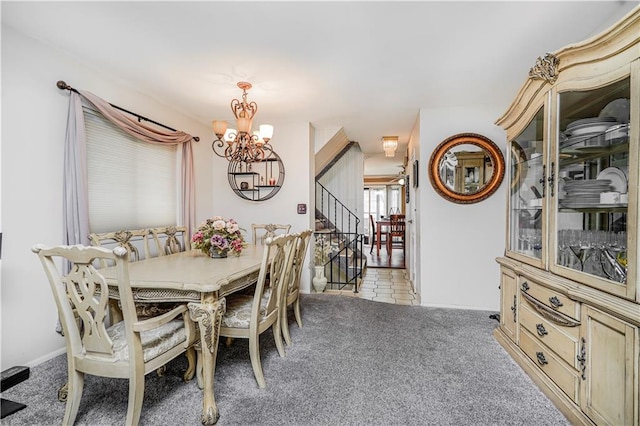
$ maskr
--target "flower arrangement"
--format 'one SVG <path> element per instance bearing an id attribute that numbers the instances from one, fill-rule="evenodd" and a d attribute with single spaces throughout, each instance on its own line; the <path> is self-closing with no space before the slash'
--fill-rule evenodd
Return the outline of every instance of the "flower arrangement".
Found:
<path id="1" fill-rule="evenodd" d="M 209 256 L 213 250 L 220 256 L 225 256 L 228 252 L 239 256 L 246 244 L 244 238 L 241 232 L 242 230 L 234 219 L 227 220 L 220 216 L 216 216 L 204 221 L 198 228 L 196 232 L 191 239 L 193 247 L 199 249 Z"/>
<path id="2" fill-rule="evenodd" d="M 328 261 L 332 251 L 331 243 L 322 234 L 316 238 L 315 242 L 314 257 L 314 264 L 317 266 L 324 266 Z"/>

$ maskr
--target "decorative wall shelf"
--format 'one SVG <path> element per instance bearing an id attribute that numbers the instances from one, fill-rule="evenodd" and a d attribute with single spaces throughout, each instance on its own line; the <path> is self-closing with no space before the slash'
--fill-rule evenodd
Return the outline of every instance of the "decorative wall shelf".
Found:
<path id="1" fill-rule="evenodd" d="M 229 162 L 228 171 L 228 177 L 229 183 L 233 191 L 241 198 L 252 201 L 265 201 L 275 196 L 283 185 L 285 174 L 284 166 L 280 157 L 275 151 L 271 151 L 271 155 L 267 158 L 258 162 L 246 162 L 233 160 Z"/>

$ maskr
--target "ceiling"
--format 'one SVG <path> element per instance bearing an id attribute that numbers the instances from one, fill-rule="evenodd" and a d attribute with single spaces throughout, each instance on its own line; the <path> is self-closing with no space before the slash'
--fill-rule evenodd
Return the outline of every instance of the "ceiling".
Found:
<path id="1" fill-rule="evenodd" d="M 421 108 L 436 108 L 497 103 L 507 107 L 526 78 L 537 57 L 599 33 L 632 9 L 638 1 L 534 2 L 417 2 L 279 2 L 23 2 L 1 1 L 2 23 L 71 55 L 84 64 L 209 126 L 212 119 L 231 119 L 230 100 L 241 96 L 237 81 L 252 82 L 249 98 L 260 105 L 254 124 L 309 121 L 325 135 L 342 127 L 350 140 L 358 141 L 365 155 L 365 174 L 397 174 L 410 134 Z M 398 135 L 400 144 L 395 158 L 384 158 L 380 138 L 385 135 Z M 277 151 L 277 126 L 272 143 Z M 213 135 L 201 135 L 205 140 Z"/>

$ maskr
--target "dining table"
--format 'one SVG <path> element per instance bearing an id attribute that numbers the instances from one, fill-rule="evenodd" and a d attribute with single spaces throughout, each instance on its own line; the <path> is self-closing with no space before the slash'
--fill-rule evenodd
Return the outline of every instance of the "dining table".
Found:
<path id="1" fill-rule="evenodd" d="M 201 420 L 204 425 L 216 424 L 219 414 L 214 395 L 214 378 L 221 319 L 225 311 L 225 301 L 224 296 L 245 288 L 256 282 L 260 271 L 264 251 L 262 245 L 248 245 L 239 256 L 232 255 L 226 258 L 212 258 L 198 250 L 193 250 L 131 262 L 128 266 L 130 283 L 135 303 L 163 303 L 168 302 L 187 303 L 190 319 L 197 324 L 200 332 L 200 353 L 202 369 L 196 372 L 198 385 L 203 391 L 203 408 Z M 118 300 L 117 279 L 115 266 L 99 269 L 109 285 L 110 299 Z M 185 379 L 193 378 L 193 372 L 186 372 Z"/>

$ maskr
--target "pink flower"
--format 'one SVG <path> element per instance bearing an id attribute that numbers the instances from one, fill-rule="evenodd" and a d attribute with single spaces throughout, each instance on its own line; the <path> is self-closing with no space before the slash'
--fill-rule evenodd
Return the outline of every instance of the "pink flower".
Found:
<path id="1" fill-rule="evenodd" d="M 224 220 L 218 219 L 220 220 L 214 220 L 212 224 L 213 228 L 216 230 L 223 230 L 226 226 L 226 224 Z"/>

